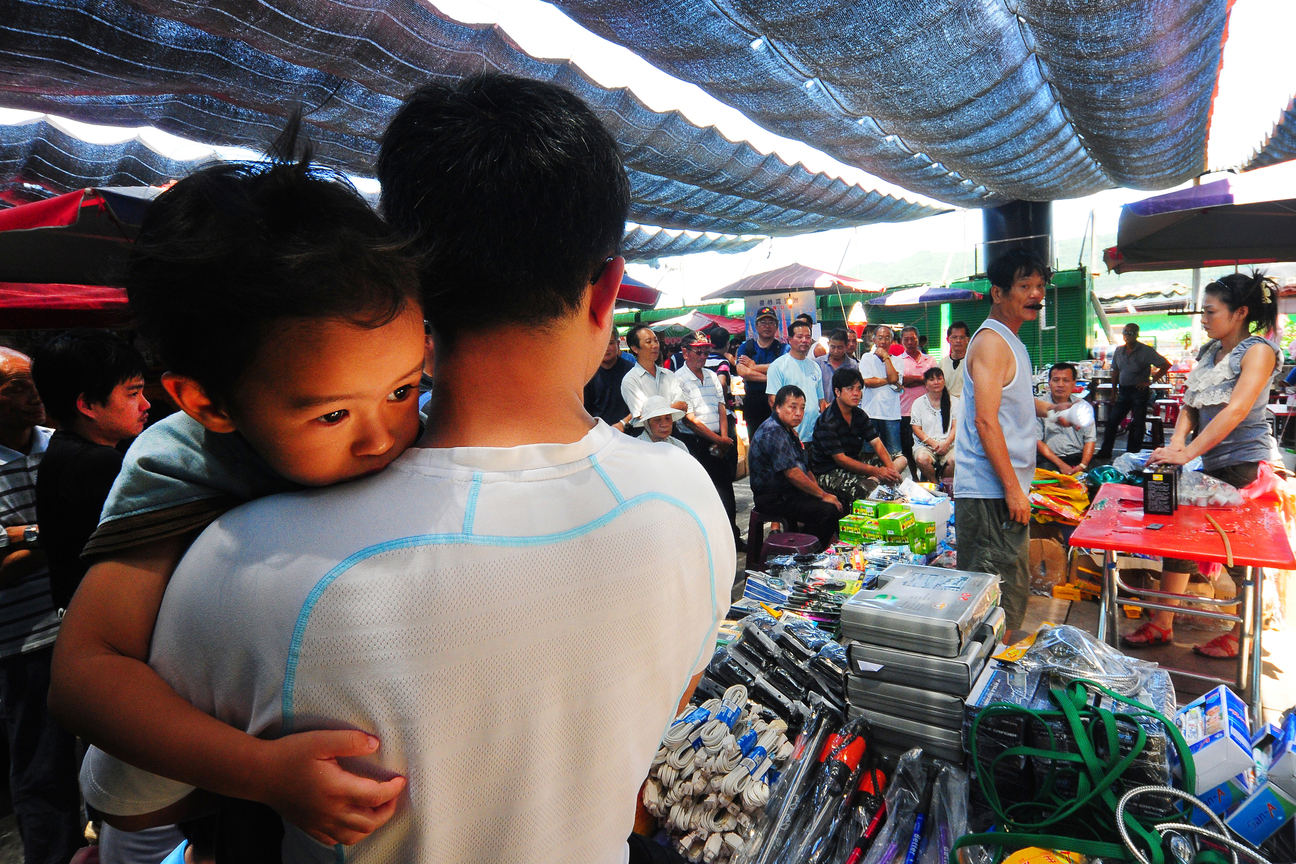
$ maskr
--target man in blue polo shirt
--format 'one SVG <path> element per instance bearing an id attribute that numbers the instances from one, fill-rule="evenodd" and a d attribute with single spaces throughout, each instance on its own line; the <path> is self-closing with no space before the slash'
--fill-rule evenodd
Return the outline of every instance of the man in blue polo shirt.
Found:
<path id="1" fill-rule="evenodd" d="M 789 351 L 770 365 L 766 375 L 767 394 L 789 384 L 797 386 L 804 392 L 806 401 L 804 418 L 798 428 L 798 435 L 803 442 L 808 442 L 813 438 L 815 422 L 826 405 L 821 369 L 809 355 L 813 342 L 811 326 L 807 321 L 798 319 L 788 326 Z"/>
<path id="2" fill-rule="evenodd" d="M 777 339 L 778 320 L 773 308 L 767 306 L 759 309 L 755 321 L 756 338 L 745 341 L 739 348 L 737 354 L 738 374 L 744 381 L 745 393 L 743 401 L 744 420 L 749 436 L 754 436 L 756 431 L 771 414 L 767 397 L 766 378 L 769 365 L 788 351 L 788 346 Z"/>

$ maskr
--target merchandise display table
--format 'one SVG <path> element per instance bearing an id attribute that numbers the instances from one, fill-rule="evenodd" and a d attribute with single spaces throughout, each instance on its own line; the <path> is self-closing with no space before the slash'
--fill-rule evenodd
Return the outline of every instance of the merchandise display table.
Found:
<path id="1" fill-rule="evenodd" d="M 1254 716 L 1260 716 L 1260 635 L 1262 627 L 1261 589 L 1263 581 L 1254 570 L 1260 567 L 1294 569 L 1296 564 L 1281 516 L 1273 507 L 1246 502 L 1236 507 L 1211 507 L 1181 506 L 1173 516 L 1145 515 L 1143 508 L 1143 489 L 1118 483 L 1102 485 L 1090 508 L 1070 538 L 1070 546 L 1104 550 L 1105 556 L 1098 638 L 1113 646 L 1118 646 L 1117 615 L 1118 605 L 1167 610 L 1242 624 L 1235 682 L 1173 669 L 1169 671 L 1218 683 L 1234 684 L 1245 692 Z M 1222 537 L 1206 518 L 1208 512 L 1228 536 L 1234 564 L 1247 568 L 1239 597 L 1225 600 L 1211 600 L 1144 589 L 1134 591 L 1121 583 L 1114 558 L 1117 551 L 1226 563 L 1227 553 Z M 1241 605 L 1241 615 L 1205 610 L 1185 609 L 1141 598 L 1181 599 L 1216 607 Z M 1140 595 L 1140 599 L 1117 599 L 1120 589 Z"/>

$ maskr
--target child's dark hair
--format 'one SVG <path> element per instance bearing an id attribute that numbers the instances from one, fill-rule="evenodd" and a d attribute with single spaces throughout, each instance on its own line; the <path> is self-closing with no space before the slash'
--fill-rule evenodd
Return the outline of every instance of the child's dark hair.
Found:
<path id="1" fill-rule="evenodd" d="M 276 323 L 289 319 L 342 319 L 358 327 L 375 328 L 391 322 L 410 306 L 421 306 L 416 266 L 404 245 L 342 175 L 312 164 L 309 145 L 294 159 L 300 119 L 292 118 L 266 160 L 258 163 L 222 163 L 203 168 L 175 184 L 150 204 L 136 242 L 126 280 L 130 308 L 143 335 L 154 345 L 169 370 L 195 379 L 216 402 L 224 402 L 248 368 L 258 348 Z"/>
<path id="2" fill-rule="evenodd" d="M 79 396 L 92 404 L 104 404 L 118 385 L 144 375 L 146 370 L 145 360 L 135 348 L 119 336 L 104 330 L 81 328 L 61 333 L 38 347 L 33 353 L 31 375 L 47 412 L 64 427 L 76 420 L 79 414 L 77 403 Z"/>
<path id="3" fill-rule="evenodd" d="M 1244 305 L 1248 311 L 1245 325 L 1247 332 L 1264 335 L 1275 331 L 1277 326 L 1278 302 L 1279 287 L 1274 279 L 1257 270 L 1248 275 L 1241 273 L 1228 274 L 1204 287 L 1205 293 L 1218 298 L 1232 313 Z"/>
<path id="4" fill-rule="evenodd" d="M 549 83 L 496 74 L 479 74 L 452 84 L 430 84 L 412 93 L 385 130 L 376 167 L 385 218 L 416 241 L 422 257 L 421 275 L 429 317 L 440 340 L 453 344 L 461 330 L 481 330 L 512 324 L 548 323 L 576 311 L 608 256 L 617 255 L 629 207 L 630 189 L 617 141 L 587 105 L 569 91 Z"/>

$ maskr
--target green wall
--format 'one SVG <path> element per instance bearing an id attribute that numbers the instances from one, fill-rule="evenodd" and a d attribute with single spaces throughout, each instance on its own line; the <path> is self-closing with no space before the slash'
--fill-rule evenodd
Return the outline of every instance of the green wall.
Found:
<path id="1" fill-rule="evenodd" d="M 1092 342 L 1095 317 L 1088 299 L 1091 281 L 1086 271 L 1081 269 L 1056 272 L 1047 290 L 1043 316 L 1046 329 L 1041 329 L 1039 321 L 1024 323 L 1019 334 L 1037 368 L 1060 361 L 1077 361 L 1087 359 Z M 942 356 L 945 350 L 944 329 L 948 322 L 964 320 L 974 332 L 990 313 L 989 282 L 985 278 L 951 283 L 950 288 L 966 288 L 986 295 L 983 299 L 905 307 L 868 306 L 869 322 L 915 326 L 929 337 L 929 351 L 935 356 Z"/>

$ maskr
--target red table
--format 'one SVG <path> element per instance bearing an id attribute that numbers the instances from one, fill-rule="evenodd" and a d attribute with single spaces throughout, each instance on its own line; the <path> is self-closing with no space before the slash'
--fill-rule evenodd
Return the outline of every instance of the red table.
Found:
<path id="1" fill-rule="evenodd" d="M 1072 546 L 1106 551 L 1098 638 L 1117 647 L 1117 596 L 1120 589 L 1130 590 L 1120 581 L 1113 552 L 1120 551 L 1222 563 L 1227 562 L 1224 541 L 1204 516 L 1208 512 L 1228 535 L 1235 564 L 1247 567 L 1240 599 L 1243 613 L 1239 616 L 1215 611 L 1184 610 L 1174 606 L 1141 599 L 1122 599 L 1121 604 L 1170 611 L 1242 623 L 1236 683 L 1175 669 L 1180 674 L 1221 683 L 1234 683 L 1246 692 L 1255 718 L 1260 715 L 1260 669 L 1261 593 L 1263 578 L 1257 578 L 1253 568 L 1262 567 L 1293 569 L 1296 565 L 1284 522 L 1274 506 L 1246 502 L 1236 507 L 1209 507 L 1181 506 L 1173 516 L 1151 516 L 1144 514 L 1142 488 L 1118 484 L 1103 484 L 1090 508 L 1069 539 Z M 1218 606 L 1238 605 L 1238 599 L 1210 601 L 1190 596 L 1192 602 Z M 1139 588 L 1138 595 L 1177 599 L 1183 596 Z M 1148 528 L 1155 523 L 1164 526 L 1159 529 Z"/>

